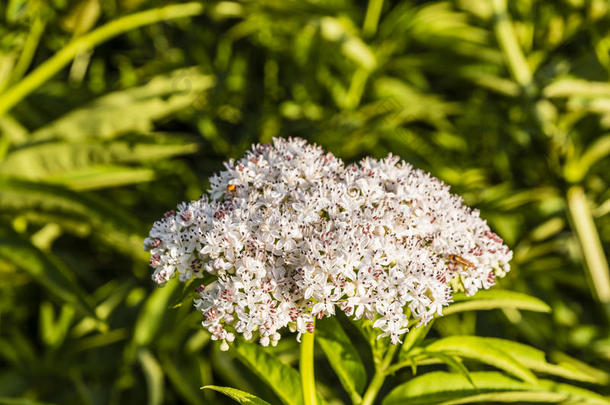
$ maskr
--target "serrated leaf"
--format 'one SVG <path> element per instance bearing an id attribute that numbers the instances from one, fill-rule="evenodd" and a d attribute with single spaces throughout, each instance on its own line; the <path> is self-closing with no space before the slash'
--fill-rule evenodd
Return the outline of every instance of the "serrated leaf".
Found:
<path id="1" fill-rule="evenodd" d="M 510 308 L 540 312 L 551 312 L 551 308 L 545 303 L 537 298 L 521 293 L 511 291 L 497 290 L 484 290 L 478 291 L 474 296 L 467 296 L 463 293 L 455 294 L 453 298 L 455 302 L 443 310 L 443 315 L 448 315 L 460 312 L 479 310 L 486 310 L 506 308 Z"/>
<path id="2" fill-rule="evenodd" d="M 0 225 L 0 261 L 4 261 L 14 265 L 30 274 L 32 278 L 39 282 L 50 292 L 62 300 L 77 307 L 94 318 L 96 317 L 92 307 L 88 301 L 86 293 L 79 287 L 73 279 L 68 276 L 70 273 L 59 260 L 50 254 L 41 251 L 7 226 Z"/>
<path id="3" fill-rule="evenodd" d="M 520 381 L 498 372 L 472 372 L 470 375 L 476 387 L 475 389 L 467 378 L 460 374 L 444 372 L 430 372 L 400 385 L 390 392 L 383 401 L 382 405 L 398 405 L 406 404 L 413 405 L 456 404 L 476 402 L 516 402 L 520 401 L 556 403 L 565 401 L 573 403 L 608 405 L 608 401 L 598 394 L 576 387 L 551 381 L 542 380 L 536 385 Z"/>
<path id="4" fill-rule="evenodd" d="M 485 339 L 474 336 L 452 336 L 440 339 L 430 344 L 424 348 L 424 352 L 434 352 L 453 355 L 478 361 L 501 369 L 514 376 L 527 382 L 536 383 L 537 379 L 532 372 L 508 354 L 500 350 L 488 343 Z"/>
<path id="5" fill-rule="evenodd" d="M 349 394 L 359 396 L 364 390 L 367 378 L 366 372 L 361 359 L 356 349 L 338 321 L 333 316 L 319 321 L 316 326 L 317 333 L 316 340 L 324 352 L 331 366 L 339 378 L 340 382 Z"/>
<path id="6" fill-rule="evenodd" d="M 224 387 L 214 386 L 209 385 L 201 388 L 204 389 L 208 389 L 216 391 L 221 393 L 231 398 L 240 404 L 245 405 L 270 405 L 269 403 L 253 395 L 243 391 L 236 389 L 228 387 Z"/>
<path id="7" fill-rule="evenodd" d="M 270 387 L 285 405 L 303 405 L 303 394 L 301 385 L 299 372 L 293 368 L 281 362 L 278 358 L 267 352 L 259 345 L 245 342 L 241 342 L 234 346 L 239 359 L 263 381 Z M 318 402 L 322 403 L 320 397 Z"/>

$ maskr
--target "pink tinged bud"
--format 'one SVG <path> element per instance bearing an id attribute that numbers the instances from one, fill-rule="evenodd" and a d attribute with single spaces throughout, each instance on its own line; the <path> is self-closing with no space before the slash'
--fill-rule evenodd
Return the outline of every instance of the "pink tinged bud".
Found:
<path id="1" fill-rule="evenodd" d="M 149 263 L 153 266 L 158 266 L 160 263 L 160 256 L 161 255 L 158 254 L 154 255 L 150 258 L 150 262 Z"/>
<path id="2" fill-rule="evenodd" d="M 170 210 L 170 211 L 165 212 L 163 216 L 163 217 L 167 219 L 168 218 L 173 217 L 175 215 L 175 211 L 174 210 Z"/>
<path id="3" fill-rule="evenodd" d="M 205 286 L 206 285 L 202 284 L 200 285 L 196 288 L 196 292 L 200 294 L 204 292 L 205 288 Z"/>

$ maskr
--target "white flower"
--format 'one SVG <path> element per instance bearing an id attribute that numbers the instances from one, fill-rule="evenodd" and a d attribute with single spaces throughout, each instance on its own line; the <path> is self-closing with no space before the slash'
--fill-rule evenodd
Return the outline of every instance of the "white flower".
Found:
<path id="1" fill-rule="evenodd" d="M 391 155 L 382 160 L 366 158 L 357 165 L 347 166 L 331 154 L 300 139 L 274 139 L 273 145 L 255 145 L 241 160 L 225 163 L 226 169 L 210 178 L 210 191 L 199 200 L 181 204 L 154 225 L 145 243 L 154 269 L 153 280 L 161 285 L 177 273 L 181 281 L 203 277 L 204 271 L 216 275 L 216 282 L 199 290 L 195 306 L 203 315 L 203 326 L 211 332 L 214 340 L 233 341 L 235 331 L 248 339 L 257 336 L 262 345 L 275 345 L 280 338 L 279 330 L 287 326 L 300 335 L 313 329 L 313 319 L 334 315 L 337 308 L 354 319 L 367 318 L 396 344 L 411 322 L 427 323 L 452 301 L 453 286 L 458 286 L 470 294 L 490 286 L 508 271 L 512 253 L 480 217 L 478 211 L 470 209 L 439 180 Z"/>

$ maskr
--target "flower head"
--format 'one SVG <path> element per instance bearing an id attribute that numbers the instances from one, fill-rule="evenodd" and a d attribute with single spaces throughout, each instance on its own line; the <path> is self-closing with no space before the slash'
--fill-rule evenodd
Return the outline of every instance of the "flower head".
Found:
<path id="1" fill-rule="evenodd" d="M 287 326 L 301 334 L 311 330 L 314 319 L 334 315 L 338 309 L 354 319 L 366 318 L 395 344 L 413 319 L 425 324 L 450 303 L 455 289 L 462 288 L 469 294 L 490 286 L 508 271 L 512 253 L 475 210 L 470 209 L 439 180 L 391 155 L 382 160 L 367 158 L 356 164 L 346 166 L 340 159 L 301 139 L 276 139 L 272 145 L 255 145 L 243 158 L 225 163 L 225 170 L 211 177 L 209 191 L 199 200 L 182 204 L 154 224 L 144 246 L 151 254 L 154 281 L 161 284 L 177 274 L 181 281 L 202 277 L 205 272 L 216 276 L 216 282 L 199 289 L 195 306 L 203 315 L 203 326 L 211 332 L 213 338 L 232 342 L 237 332 L 247 339 L 257 336 L 262 345 L 275 344 L 280 338 L 280 330 Z"/>

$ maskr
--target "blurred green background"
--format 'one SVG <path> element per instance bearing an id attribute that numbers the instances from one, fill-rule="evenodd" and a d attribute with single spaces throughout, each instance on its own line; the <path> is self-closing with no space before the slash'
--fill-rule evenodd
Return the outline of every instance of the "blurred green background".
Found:
<path id="1" fill-rule="evenodd" d="M 200 316 L 174 285 L 155 290 L 141 243 L 153 221 L 180 201 L 198 198 L 225 159 L 239 157 L 253 142 L 268 142 L 275 136 L 301 136 L 351 162 L 367 155 L 382 157 L 391 152 L 447 182 L 486 218 L 514 251 L 513 269 L 499 285 L 541 298 L 554 308 L 551 314 L 522 313 L 516 310 L 452 315 L 435 324 L 435 335 L 472 334 L 510 338 L 530 344 L 561 360 L 563 353 L 610 372 L 610 287 L 607 258 L 610 247 L 610 5 L 607 0 L 510 0 L 474 0 L 422 1 L 276 0 L 185 3 L 149 0 L 0 0 L 0 403 L 109 404 L 129 403 L 178 404 L 229 403 L 199 387 L 206 384 L 227 385 L 274 397 L 228 353 L 222 353 L 200 326 Z M 323 358 L 318 359 L 323 391 L 342 397 Z M 286 362 L 296 364 L 298 353 L 294 339 L 284 339 L 276 352 Z M 166 7 L 136 20 L 125 16 Z M 610 388 L 593 388 L 609 396 Z"/>

